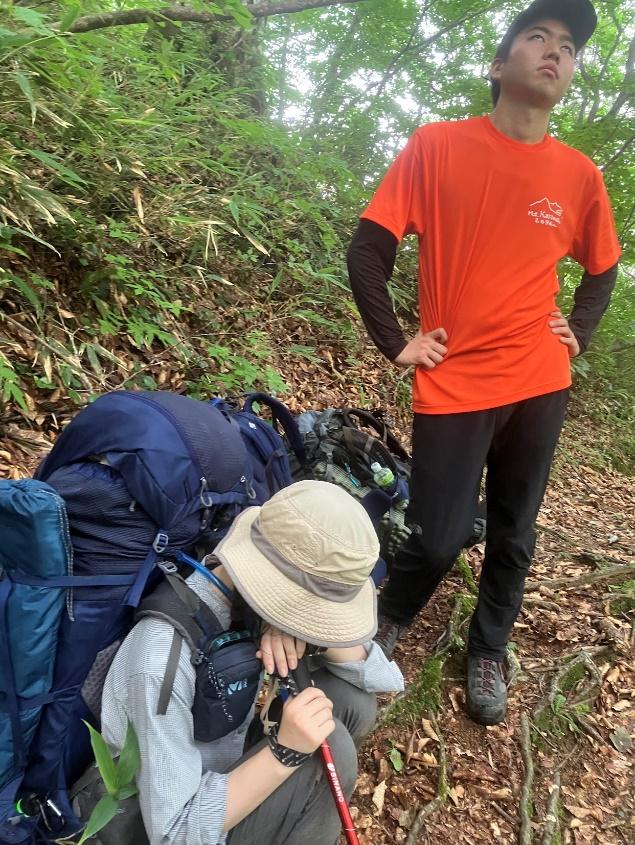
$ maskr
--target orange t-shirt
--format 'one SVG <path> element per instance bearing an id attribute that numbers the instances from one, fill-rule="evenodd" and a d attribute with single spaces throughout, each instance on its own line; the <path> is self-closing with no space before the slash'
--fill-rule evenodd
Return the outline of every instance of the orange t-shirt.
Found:
<path id="1" fill-rule="evenodd" d="M 620 252 L 608 197 L 600 171 L 586 156 L 548 136 L 534 146 L 515 141 L 498 131 L 487 116 L 460 121 L 431 124 L 418 129 L 392 165 L 362 217 L 378 223 L 400 239 L 411 233 L 419 238 L 419 305 L 422 331 L 426 332 L 442 326 L 448 333 L 448 354 L 434 370 L 416 369 L 413 390 L 413 410 L 419 413 L 437 414 L 483 410 L 569 387 L 571 381 L 568 350 L 549 329 L 548 322 L 559 288 L 555 264 L 570 255 L 592 275 L 603 273 L 617 262 Z"/>

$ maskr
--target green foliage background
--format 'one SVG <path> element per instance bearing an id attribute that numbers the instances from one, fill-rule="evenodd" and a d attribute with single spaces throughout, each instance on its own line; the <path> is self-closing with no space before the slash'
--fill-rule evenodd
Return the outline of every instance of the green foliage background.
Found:
<path id="1" fill-rule="evenodd" d="M 37 421 L 60 396 L 78 403 L 107 386 L 162 386 L 156 363 L 168 360 L 180 375 L 166 384 L 206 393 L 255 386 L 284 391 L 283 370 L 301 359 L 315 360 L 321 346 L 340 346 L 352 367 L 363 356 L 366 342 L 348 291 L 343 258 L 357 217 L 396 150 L 419 123 L 482 113 L 488 109 L 487 64 L 509 19 L 524 3 L 497 4 L 488 0 L 374 0 L 252 20 L 238 0 L 190 4 L 196 9 L 226 13 L 230 19 L 206 25 L 166 21 L 72 33 L 80 8 L 76 0 L 47 3 L 0 2 L 0 395 L 8 406 Z M 553 132 L 603 165 L 625 254 L 613 305 L 589 354 L 576 363 L 577 374 L 607 414 L 631 417 L 634 389 L 633 231 L 635 224 L 634 116 L 635 3 L 604 0 L 597 4 L 601 22 L 568 97 L 554 117 Z M 407 241 L 400 253 L 392 291 L 403 318 L 414 315 L 415 249 Z M 92 0 L 81 5 L 81 15 L 103 11 L 163 7 L 159 2 Z M 563 264 L 563 305 L 568 304 L 580 270 Z"/>

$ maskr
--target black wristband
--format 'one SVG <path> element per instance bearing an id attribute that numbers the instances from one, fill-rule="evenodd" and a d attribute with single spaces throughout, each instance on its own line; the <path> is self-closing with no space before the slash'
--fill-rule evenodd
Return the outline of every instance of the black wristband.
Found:
<path id="1" fill-rule="evenodd" d="M 295 768 L 301 766 L 313 755 L 300 752 L 280 744 L 277 739 L 278 727 L 276 724 L 272 729 L 267 738 L 270 749 L 276 759 L 285 766 L 291 768 Z"/>

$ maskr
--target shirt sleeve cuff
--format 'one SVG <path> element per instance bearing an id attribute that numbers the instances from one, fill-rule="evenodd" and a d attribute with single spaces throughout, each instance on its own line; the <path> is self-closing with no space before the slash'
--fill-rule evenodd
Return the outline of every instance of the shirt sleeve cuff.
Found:
<path id="1" fill-rule="evenodd" d="M 323 664 L 332 674 L 369 693 L 400 692 L 404 690 L 404 678 L 396 662 L 388 660 L 379 646 L 374 642 L 370 642 L 364 645 L 368 655 L 365 661 L 338 663 L 324 660 Z"/>

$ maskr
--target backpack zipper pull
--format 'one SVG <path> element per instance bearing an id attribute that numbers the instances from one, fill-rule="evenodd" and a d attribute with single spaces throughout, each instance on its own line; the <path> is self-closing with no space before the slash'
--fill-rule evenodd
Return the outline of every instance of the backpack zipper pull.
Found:
<path id="1" fill-rule="evenodd" d="M 214 503 L 212 495 L 208 488 L 208 483 L 205 477 L 202 477 L 200 480 L 201 487 L 200 494 L 200 501 L 204 508 L 212 508 L 214 505 Z"/>

